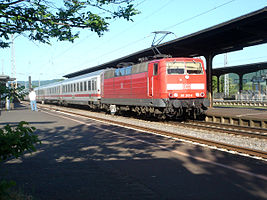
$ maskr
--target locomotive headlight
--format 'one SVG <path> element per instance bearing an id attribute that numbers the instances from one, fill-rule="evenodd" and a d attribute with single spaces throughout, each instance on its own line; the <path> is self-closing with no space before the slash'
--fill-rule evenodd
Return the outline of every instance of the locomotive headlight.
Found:
<path id="1" fill-rule="evenodd" d="M 203 92 L 199 95 L 202 97 L 206 96 L 205 95 L 205 93 Z"/>
<path id="2" fill-rule="evenodd" d="M 199 97 L 201 95 L 198 93 L 196 93 L 196 97 Z"/>
<path id="3" fill-rule="evenodd" d="M 169 97 L 173 97 L 173 94 L 171 93 L 169 93 Z"/>
<path id="4" fill-rule="evenodd" d="M 178 94 L 176 93 L 175 92 L 173 96 L 175 97 L 178 97 Z"/>

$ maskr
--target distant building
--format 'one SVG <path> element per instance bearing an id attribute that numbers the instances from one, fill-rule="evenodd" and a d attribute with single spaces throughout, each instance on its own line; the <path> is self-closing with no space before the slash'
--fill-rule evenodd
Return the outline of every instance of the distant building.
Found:
<path id="1" fill-rule="evenodd" d="M 9 76 L 5 75 L 0 75 L 0 82 L 3 83 L 7 83 L 9 81 L 13 81 L 16 79 L 14 78 L 10 78 Z"/>

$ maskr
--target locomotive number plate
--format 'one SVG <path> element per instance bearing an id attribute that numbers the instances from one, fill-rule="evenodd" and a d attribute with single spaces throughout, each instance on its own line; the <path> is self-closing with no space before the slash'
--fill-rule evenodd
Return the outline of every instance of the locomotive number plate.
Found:
<path id="1" fill-rule="evenodd" d="M 181 94 L 180 97 L 185 98 L 193 97 L 193 94 Z"/>

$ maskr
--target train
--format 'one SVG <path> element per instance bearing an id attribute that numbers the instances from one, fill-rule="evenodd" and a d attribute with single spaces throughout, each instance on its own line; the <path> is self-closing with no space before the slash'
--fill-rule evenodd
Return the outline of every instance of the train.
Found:
<path id="1" fill-rule="evenodd" d="M 199 58 L 171 58 L 169 57 L 144 61 L 136 64 L 130 63 L 123 63 L 117 66 L 82 75 L 51 84 L 35 88 L 37 96 L 37 102 L 50 103 L 54 103 L 62 105 L 85 105 L 94 110 L 104 110 L 113 114 L 129 112 L 144 116 L 152 116 L 160 119 L 173 118 L 191 118 L 195 119 L 203 115 L 209 104 L 207 97 L 207 93 L 206 74 L 203 61 Z"/>

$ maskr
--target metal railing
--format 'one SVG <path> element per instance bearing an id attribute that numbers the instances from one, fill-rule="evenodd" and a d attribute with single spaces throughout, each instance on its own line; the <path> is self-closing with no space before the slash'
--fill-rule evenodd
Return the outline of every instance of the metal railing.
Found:
<path id="1" fill-rule="evenodd" d="M 243 91 L 241 92 L 231 96 L 225 97 L 223 93 L 215 93 L 213 97 L 213 105 L 228 105 L 249 106 L 262 107 L 266 107 L 267 109 L 267 96 L 266 92 L 260 92 L 262 93 L 255 91 Z"/>

